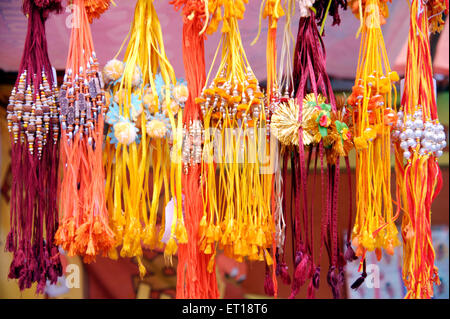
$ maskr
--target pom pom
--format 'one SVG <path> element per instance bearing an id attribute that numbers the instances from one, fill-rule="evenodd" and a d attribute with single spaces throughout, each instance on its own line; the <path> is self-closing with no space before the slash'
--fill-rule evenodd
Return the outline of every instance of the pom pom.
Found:
<path id="1" fill-rule="evenodd" d="M 126 121 L 120 121 L 114 125 L 114 135 L 117 139 L 119 143 L 128 145 L 134 142 L 137 136 L 137 129 L 133 123 Z"/>
<path id="2" fill-rule="evenodd" d="M 156 120 L 152 120 L 146 124 L 146 131 L 149 136 L 153 138 L 162 138 L 166 135 L 167 131 L 167 128 L 165 123 L 159 120 L 154 119 Z"/>
<path id="3" fill-rule="evenodd" d="M 159 105 L 158 96 L 153 94 L 152 94 L 150 90 L 147 90 L 149 91 L 145 93 L 143 97 L 143 102 L 145 107 L 152 113 L 157 113 L 159 110 Z"/>
<path id="4" fill-rule="evenodd" d="M 179 105 L 173 100 L 169 100 L 168 102 L 166 101 L 163 102 L 163 106 L 162 109 L 165 115 L 168 116 L 169 114 L 169 110 L 171 111 L 174 116 L 178 111 L 179 109 Z"/>
<path id="5" fill-rule="evenodd" d="M 183 84 L 182 84 L 175 86 L 173 90 L 173 96 L 175 100 L 179 103 L 184 103 L 187 101 L 189 94 L 189 92 L 187 86 Z"/>
<path id="6" fill-rule="evenodd" d="M 117 81 L 119 79 L 120 79 L 123 74 L 124 70 L 124 64 L 123 62 L 116 59 L 115 59 L 108 61 L 103 70 L 103 72 L 104 78 L 106 83 Z"/>
<path id="7" fill-rule="evenodd" d="M 136 88 L 137 87 L 141 84 L 142 78 L 141 72 L 138 66 L 136 66 L 133 74 L 132 81 L 132 86 Z"/>

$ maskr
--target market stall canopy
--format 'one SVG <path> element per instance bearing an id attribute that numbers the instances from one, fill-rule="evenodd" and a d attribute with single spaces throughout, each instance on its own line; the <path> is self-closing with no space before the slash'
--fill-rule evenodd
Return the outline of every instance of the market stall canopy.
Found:
<path id="1" fill-rule="evenodd" d="M 344 79 L 352 79 L 356 71 L 360 39 L 356 38 L 359 22 L 349 9 L 342 12 L 340 26 L 331 26 L 331 16 L 327 20 L 324 39 L 327 52 L 327 70 L 331 76 Z M 101 64 L 105 63 L 115 56 L 128 32 L 134 13 L 135 1 L 115 0 L 117 6 L 113 6 L 92 24 L 92 31 L 96 52 Z M 21 0 L 0 1 L 0 69 L 7 71 L 17 71 L 23 49 L 27 26 L 26 19 L 21 10 Z M 403 74 L 401 62 L 406 59 L 406 49 L 409 19 L 407 1 L 395 1 L 389 5 L 390 15 L 382 29 L 392 68 Z M 267 21 L 263 19 L 261 29 L 261 36 L 255 45 L 250 45 L 257 34 L 258 28 L 260 1 L 253 0 L 247 5 L 244 18 L 240 23 L 242 39 L 249 61 L 258 78 L 264 80 L 266 71 L 266 60 L 265 53 Z M 181 51 L 182 23 L 181 13 L 174 10 L 173 6 L 166 1 L 155 1 L 155 5 L 163 30 L 167 55 L 174 67 L 177 76 L 184 77 L 184 71 Z M 56 69 L 64 70 L 70 36 L 71 13 L 68 7 L 61 15 L 51 15 L 46 25 L 50 59 Z M 440 42 L 439 54 L 436 66 L 441 73 L 448 74 L 448 23 L 444 33 L 446 40 Z M 206 48 L 207 68 L 211 63 L 221 34 L 217 33 L 208 38 Z M 281 50 L 281 36 L 284 26 L 284 19 L 280 19 L 278 34 L 278 50 Z M 295 38 L 298 26 L 298 13 L 292 25 L 292 30 Z M 119 58 L 123 56 L 123 49 Z"/>

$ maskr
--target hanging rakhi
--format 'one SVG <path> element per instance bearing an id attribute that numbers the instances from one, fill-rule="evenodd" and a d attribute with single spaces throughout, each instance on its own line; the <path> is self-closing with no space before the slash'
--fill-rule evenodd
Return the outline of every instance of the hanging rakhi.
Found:
<path id="1" fill-rule="evenodd" d="M 238 25 L 238 20 L 243 18 L 246 1 L 207 1 L 211 20 L 206 32 L 212 33 L 217 29 L 219 21 L 224 20 L 221 31 L 222 55 L 215 78 L 203 90 L 200 97 L 196 99 L 202 111 L 204 127 L 204 145 L 202 165 L 202 191 L 204 211 L 200 225 L 200 249 L 213 259 L 216 246 L 223 248 L 226 255 L 238 261 L 243 261 L 246 256 L 250 260 L 266 260 L 268 265 L 272 265 L 272 258 L 267 250 L 272 244 L 274 225 L 270 204 L 272 182 L 271 177 L 265 170 L 269 165 L 266 154 L 265 113 L 264 96 L 245 56 Z M 216 190 L 216 167 L 218 172 L 218 184 Z"/>
<path id="2" fill-rule="evenodd" d="M 208 11 L 207 2 L 200 0 L 176 0 L 171 2 L 177 11 L 182 6 L 183 26 L 183 37 L 182 42 L 185 71 L 189 94 L 184 107 L 183 126 L 183 137 L 182 160 L 183 164 L 182 187 L 184 199 L 184 215 L 188 238 L 188 243 L 179 245 L 178 254 L 177 289 L 177 298 L 199 298 L 206 299 L 219 297 L 215 271 L 210 272 L 206 270 L 211 257 L 200 250 L 198 245 L 199 237 L 199 224 L 203 214 L 203 205 L 200 182 L 202 147 L 202 116 L 199 105 L 194 102 L 200 94 L 206 80 L 205 67 L 204 33 L 208 22 Z M 215 268 L 213 258 L 210 267 Z"/>
<path id="3" fill-rule="evenodd" d="M 273 199 L 275 200 L 274 216 L 276 225 L 276 232 L 274 238 L 276 242 L 275 267 L 276 275 L 280 277 L 283 283 L 287 285 L 291 285 L 291 280 L 285 259 L 286 247 L 286 218 L 287 214 L 285 193 L 287 185 L 282 183 L 287 177 L 287 162 L 283 162 L 282 166 L 280 162 L 287 158 L 280 152 L 276 152 L 277 159 L 274 164 L 275 170 Z M 279 69 L 276 81 L 278 89 L 277 93 L 279 97 L 278 101 L 274 101 L 269 111 L 273 114 L 278 107 L 279 102 L 287 102 L 290 95 L 289 91 L 293 86 L 293 75 L 292 71 L 293 63 L 291 47 L 295 42 L 291 29 L 292 18 L 295 13 L 295 0 L 286 0 L 284 4 L 285 6 L 285 23 L 283 33 L 282 45 L 280 59 Z M 268 44 L 272 41 L 268 33 Z M 282 151 L 286 150 L 283 147 Z"/>
<path id="4" fill-rule="evenodd" d="M 319 285 L 321 257 L 324 245 L 327 249 L 330 263 L 327 279 L 335 298 L 339 298 L 343 279 L 343 267 L 345 263 L 341 248 L 339 246 L 339 238 L 337 226 L 337 205 L 339 174 L 339 157 L 347 157 L 349 151 L 353 146 L 349 129 L 351 125 L 351 114 L 341 103 L 338 109 L 325 67 L 325 52 L 316 22 L 314 12 L 311 8 L 312 4 L 299 3 L 301 15 L 294 57 L 293 86 L 289 91 L 297 98 L 290 98 L 277 106 L 272 117 L 271 126 L 272 132 L 283 146 L 284 160 L 284 171 L 286 175 L 288 162 L 290 160 L 293 173 L 292 193 L 295 198 L 291 219 L 292 223 L 294 271 L 291 298 L 295 297 L 302 286 L 309 280 L 308 298 L 314 298 L 314 291 Z M 320 240 L 314 240 L 313 228 L 314 208 L 307 193 L 307 186 L 310 182 L 315 188 L 316 180 L 316 172 L 311 179 L 309 169 L 314 153 L 314 173 L 320 158 L 322 190 L 322 224 Z M 320 243 L 320 253 L 317 258 L 314 254 L 314 242 Z M 324 167 L 324 156 L 327 160 L 327 167 Z"/>
<path id="5" fill-rule="evenodd" d="M 60 163 L 63 173 L 63 178 L 59 186 L 59 193 L 61 216 L 60 226 L 56 235 L 56 243 L 62 246 L 69 256 L 77 255 L 82 256 L 85 262 L 92 262 L 101 251 L 105 255 L 114 245 L 114 234 L 110 228 L 105 199 L 105 179 L 102 160 L 104 117 L 106 111 L 102 77 L 94 49 L 89 23 L 96 14 L 95 8 L 101 9 L 108 4 L 109 0 L 99 1 L 73 0 L 73 13 L 72 30 L 64 80 L 59 93 L 61 133 L 61 154 Z"/>
<path id="6" fill-rule="evenodd" d="M 407 291 L 406 298 L 431 298 L 433 294 L 433 284 L 440 284 L 437 268 L 434 264 L 435 253 L 433 247 L 431 228 L 431 208 L 432 202 L 442 188 L 442 181 L 441 172 L 437 161 L 446 145 L 446 138 L 443 126 L 439 123 L 437 111 L 435 91 L 432 68 L 429 38 L 429 31 L 437 32 L 443 24 L 442 17 L 443 12 L 447 10 L 445 2 L 436 0 L 425 3 L 421 0 L 413 0 L 410 6 L 410 26 L 408 44 L 408 51 L 402 101 L 398 116 L 398 120 L 391 135 L 396 146 L 396 159 L 397 193 L 404 212 L 402 223 L 403 253 L 403 277 Z"/>
<path id="7" fill-rule="evenodd" d="M 380 26 L 383 20 L 388 14 L 386 0 L 366 0 L 358 10 L 361 26 L 358 32 L 362 34 L 355 84 L 347 102 L 353 109 L 353 115 L 354 127 L 353 132 L 356 151 L 356 193 L 357 209 L 355 222 L 352 234 L 352 243 L 356 250 L 356 255 L 362 257 L 360 267 L 365 268 L 365 257 L 367 251 L 375 251 L 378 259 L 381 259 L 381 248 L 385 249 L 387 253 L 393 254 L 395 246 L 399 246 L 398 232 L 394 222 L 399 214 L 393 214 L 391 191 L 390 133 L 396 116 L 392 108 L 396 103 L 396 92 L 394 83 L 399 80 L 397 73 L 391 71 Z M 365 269 L 363 269 L 363 274 L 351 288 L 357 288 L 363 281 L 366 276 Z"/>
<path id="8" fill-rule="evenodd" d="M 181 162 L 182 120 L 182 109 L 188 97 L 187 86 L 181 82 L 177 83 L 173 69 L 166 57 L 160 24 L 152 1 L 138 0 L 136 5 L 134 18 L 129 34 L 129 41 L 123 62 L 113 59 L 106 64 L 103 71 L 108 88 L 108 109 L 106 122 L 110 125 L 106 149 L 106 161 L 107 179 L 106 184 L 107 204 L 116 238 L 116 247 L 121 245 L 120 257 L 137 257 L 141 277 L 146 271 L 141 259 L 143 253 L 142 244 L 149 248 L 156 248 L 165 243 L 164 256 L 169 259 L 177 250 L 177 244 L 187 243 L 187 235 L 183 218 L 181 184 L 182 166 Z M 157 216 L 161 191 L 164 185 L 165 213 L 159 233 L 157 227 Z M 153 175 L 153 191 L 150 187 L 151 171 Z M 117 258 L 115 249 L 110 257 Z"/>
<path id="9" fill-rule="evenodd" d="M 31 287 L 32 283 L 37 282 L 37 293 L 43 293 L 48 279 L 53 285 L 62 274 L 62 268 L 57 247 L 54 243 L 54 237 L 58 224 L 58 214 L 56 200 L 59 133 L 56 74 L 49 61 L 45 31 L 45 21 L 51 11 L 61 11 L 61 2 L 56 0 L 42 3 L 42 1 L 26 0 L 23 4 L 23 11 L 28 19 L 28 27 L 24 50 L 16 82 L 12 91 L 7 108 L 7 119 L 12 145 L 11 156 L 12 178 L 10 213 L 10 222 L 11 228 L 6 241 L 6 250 L 14 254 L 7 278 L 18 279 L 20 290 Z"/>
<path id="10" fill-rule="evenodd" d="M 277 258 L 277 244 L 282 251 L 284 246 L 285 227 L 283 219 L 281 185 L 282 187 L 281 172 L 279 164 L 280 160 L 280 155 L 278 151 L 273 151 L 277 145 L 270 145 L 278 143 L 276 139 L 270 140 L 270 120 L 272 113 L 280 102 L 280 93 L 277 81 L 277 74 L 276 70 L 277 62 L 277 55 L 276 38 L 278 21 L 285 13 L 279 0 L 264 0 L 261 2 L 260 23 L 262 18 L 268 18 L 268 23 L 267 42 L 266 46 L 267 86 L 267 96 L 268 106 L 265 110 L 266 133 L 267 137 L 266 147 L 271 150 L 270 155 L 270 161 L 273 165 L 274 171 L 271 177 L 272 185 L 270 190 L 271 194 L 270 199 L 270 207 L 276 228 L 272 241 L 272 257 L 275 262 Z M 277 263 L 272 266 L 272 274 L 267 264 L 266 267 L 266 273 L 264 285 L 265 293 L 271 296 L 277 297 L 278 287 L 276 276 Z M 261 25 L 259 25 L 258 34 L 252 44 L 253 46 L 258 39 Z"/>

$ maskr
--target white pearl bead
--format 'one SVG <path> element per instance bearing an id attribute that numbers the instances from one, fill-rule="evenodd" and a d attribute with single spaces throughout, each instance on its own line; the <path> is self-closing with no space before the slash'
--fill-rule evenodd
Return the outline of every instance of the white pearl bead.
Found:
<path id="1" fill-rule="evenodd" d="M 436 157 L 440 157 L 444 154 L 443 153 L 441 150 L 437 150 L 439 151 L 436 151 L 435 155 L 436 153 Z"/>
<path id="2" fill-rule="evenodd" d="M 427 121 L 426 123 L 425 121 L 424 127 L 427 131 L 429 129 L 432 128 L 432 126 L 433 126 L 431 122 Z"/>
<path id="3" fill-rule="evenodd" d="M 420 139 L 422 137 L 423 131 L 420 129 L 416 129 L 414 133 L 415 134 L 415 138 L 417 139 Z"/>
<path id="4" fill-rule="evenodd" d="M 405 159 L 409 159 L 411 155 L 412 154 L 408 151 L 405 151 L 403 154 L 403 155 Z"/>
<path id="5" fill-rule="evenodd" d="M 423 148 L 426 148 L 424 149 L 429 150 L 431 145 L 430 141 L 427 139 L 425 139 L 422 143 Z"/>
<path id="6" fill-rule="evenodd" d="M 406 132 L 402 132 L 402 134 L 401 132 L 399 136 L 401 140 L 405 140 L 407 137 L 405 133 Z"/>
<path id="7" fill-rule="evenodd" d="M 403 111 L 398 111 L 397 114 L 398 118 L 403 118 L 404 114 Z"/>
<path id="8" fill-rule="evenodd" d="M 441 143 L 439 144 L 441 149 L 444 149 L 446 147 L 447 143 L 444 139 L 443 141 L 439 142 Z"/>
<path id="9" fill-rule="evenodd" d="M 425 130 L 424 136 L 426 139 L 431 140 L 434 136 L 433 132 L 432 132 L 428 130 L 426 132 Z"/>
<path id="10" fill-rule="evenodd" d="M 414 127 L 417 129 L 421 129 L 423 128 L 423 124 L 422 120 L 418 119 L 417 118 L 414 122 Z"/>
<path id="11" fill-rule="evenodd" d="M 410 128 L 413 126 L 413 122 L 409 119 L 405 122 L 405 127 Z"/>
<path id="12" fill-rule="evenodd" d="M 413 139 L 408 139 L 407 142 L 408 146 L 414 148 L 416 145 L 417 144 L 415 140 Z"/>
<path id="13" fill-rule="evenodd" d="M 409 128 L 405 130 L 405 134 L 407 138 L 412 138 L 414 135 L 414 131 L 411 129 Z"/>
<path id="14" fill-rule="evenodd" d="M 408 142 L 407 141 L 403 141 L 400 143 L 400 147 L 405 150 L 408 148 Z"/>
<path id="15" fill-rule="evenodd" d="M 420 110 L 418 110 L 414 113 L 414 117 L 418 118 L 422 118 L 422 111 Z"/>

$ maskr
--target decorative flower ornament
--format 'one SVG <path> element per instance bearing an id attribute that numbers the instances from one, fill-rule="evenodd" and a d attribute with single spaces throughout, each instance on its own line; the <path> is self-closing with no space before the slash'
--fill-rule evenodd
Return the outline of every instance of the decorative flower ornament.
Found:
<path id="1" fill-rule="evenodd" d="M 331 120 L 330 115 L 331 106 L 327 104 L 321 104 L 320 109 L 321 107 L 321 111 L 320 111 L 316 120 L 316 123 L 318 123 L 319 129 L 319 131 L 322 137 L 326 137 L 328 134 L 328 128 L 331 124 Z"/>

